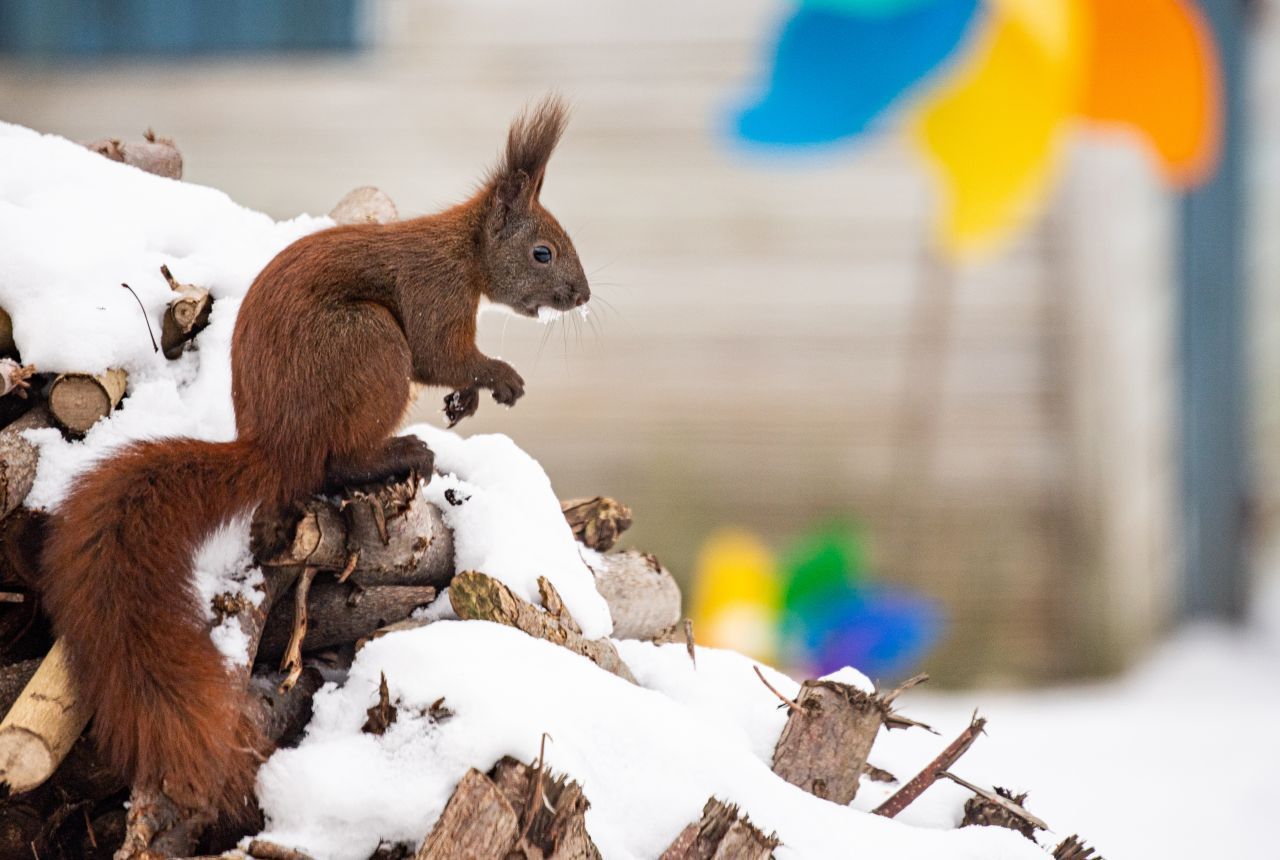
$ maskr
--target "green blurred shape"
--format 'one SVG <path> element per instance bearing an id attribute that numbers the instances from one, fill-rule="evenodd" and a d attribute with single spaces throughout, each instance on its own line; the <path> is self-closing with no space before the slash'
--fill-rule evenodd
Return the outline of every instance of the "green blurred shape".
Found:
<path id="1" fill-rule="evenodd" d="M 846 522 L 831 522 L 820 526 L 797 539 L 783 556 L 781 568 L 784 580 L 782 603 L 785 612 L 803 616 L 809 608 L 857 590 L 865 580 L 868 558 L 867 543 L 862 528 Z"/>

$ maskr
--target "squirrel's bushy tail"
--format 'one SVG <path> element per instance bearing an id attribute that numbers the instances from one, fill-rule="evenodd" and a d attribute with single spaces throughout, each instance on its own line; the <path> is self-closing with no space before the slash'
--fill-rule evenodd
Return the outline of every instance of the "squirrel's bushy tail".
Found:
<path id="1" fill-rule="evenodd" d="M 43 599 L 57 635 L 65 641 L 82 695 L 94 714 L 94 730 L 99 749 L 110 765 L 139 786 L 161 787 L 178 802 L 236 813 L 250 796 L 260 745 L 258 730 L 245 712 L 245 693 L 234 684 L 225 661 L 207 633 L 208 623 L 192 580 L 193 555 L 206 537 L 220 526 L 280 493 L 281 478 L 253 446 L 237 441 L 222 443 L 174 439 L 135 444 L 112 456 L 79 479 L 55 516 L 42 556 Z"/>

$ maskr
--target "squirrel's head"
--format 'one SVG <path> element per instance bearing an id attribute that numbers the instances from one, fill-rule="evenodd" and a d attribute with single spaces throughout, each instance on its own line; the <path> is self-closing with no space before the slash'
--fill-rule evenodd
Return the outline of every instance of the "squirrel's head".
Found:
<path id="1" fill-rule="evenodd" d="M 550 97 L 521 116 L 511 126 L 503 161 L 487 182 L 482 198 L 485 206 L 482 261 L 486 269 L 485 297 L 521 314 L 536 317 L 543 308 L 564 311 L 587 303 L 591 291 L 574 247 L 567 233 L 539 201 L 547 163 L 567 123 L 567 108 L 558 98 Z"/>

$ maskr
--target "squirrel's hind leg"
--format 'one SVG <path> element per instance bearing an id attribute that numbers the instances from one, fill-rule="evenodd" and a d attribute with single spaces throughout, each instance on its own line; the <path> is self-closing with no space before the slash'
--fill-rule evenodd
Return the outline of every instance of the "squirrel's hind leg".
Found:
<path id="1" fill-rule="evenodd" d="M 419 438 L 411 436 L 393 436 L 371 455 L 361 457 L 343 456 L 331 456 L 328 460 L 325 485 L 325 492 L 336 492 L 350 485 L 378 483 L 388 479 L 406 477 L 412 472 L 429 481 L 433 473 L 434 455 L 428 445 Z"/>

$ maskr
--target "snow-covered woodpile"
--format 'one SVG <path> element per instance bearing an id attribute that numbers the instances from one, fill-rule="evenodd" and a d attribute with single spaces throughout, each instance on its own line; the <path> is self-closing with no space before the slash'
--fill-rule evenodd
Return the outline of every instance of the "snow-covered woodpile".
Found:
<path id="1" fill-rule="evenodd" d="M 264 858 L 739 858 L 852 856 L 882 858 L 1088 858 L 1092 853 L 1073 837 L 1061 840 L 1024 807 L 1025 795 L 965 781 L 956 764 L 984 730 L 980 716 L 915 772 L 889 773 L 876 758 L 888 730 L 929 731 L 903 710 L 902 699 L 923 677 L 880 690 L 853 668 L 801 683 L 734 653 L 697 647 L 673 579 L 651 555 L 615 548 L 633 514 L 609 498 L 558 500 L 540 464 L 504 436 L 464 437 L 425 424 L 410 428 L 434 449 L 438 474 L 311 499 L 280 519 L 219 523 L 195 560 L 195 589 L 206 604 L 212 638 L 243 685 L 275 750 L 259 769 L 255 821 L 215 821 L 204 809 L 181 809 L 162 793 L 135 792 L 97 759 L 90 720 L 40 610 L 39 556 L 42 531 L 76 473 L 130 439 L 179 434 L 219 440 L 232 434 L 228 348 L 238 302 L 259 267 L 290 240 L 334 221 L 307 217 L 277 224 L 213 191 L 179 182 L 181 159 L 169 141 L 83 146 L 0 123 L 0 376 L 6 381 L 0 403 L 0 782 L 0 857 L 71 858 L 224 855 Z M 973 794 L 945 828 L 910 821 L 917 800 L 939 779 L 963 783 Z M 374 221 L 397 217 L 387 196 L 364 188 L 342 201 L 333 218 Z M 154 155 L 163 178 L 143 172 L 142 152 Z"/>

